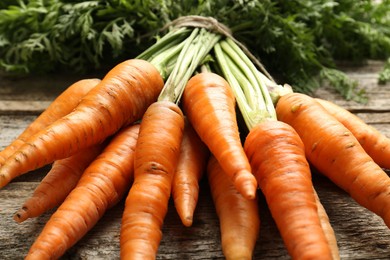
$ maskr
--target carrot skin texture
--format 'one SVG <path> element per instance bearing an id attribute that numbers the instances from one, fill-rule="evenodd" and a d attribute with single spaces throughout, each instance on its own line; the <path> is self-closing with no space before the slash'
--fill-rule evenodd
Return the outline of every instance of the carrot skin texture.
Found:
<path id="1" fill-rule="evenodd" d="M 86 79 L 80 80 L 74 83 L 67 88 L 33 121 L 15 140 L 4 149 L 0 153 L 0 166 L 5 162 L 7 158 L 13 154 L 20 146 L 24 144 L 29 137 L 52 123 L 58 119 L 70 113 L 79 103 L 83 96 L 84 96 L 94 87 L 100 82 L 100 79 Z"/>
<path id="2" fill-rule="evenodd" d="M 163 86 L 163 80 L 154 66 L 147 61 L 136 59 L 130 59 L 119 64 L 109 71 L 99 84 L 84 97 L 74 111 L 34 135 L 16 152 L 10 158 L 0 169 L 0 188 L 16 177 L 27 172 L 41 167 L 56 160 L 65 158 L 91 145 L 103 142 L 107 137 L 112 135 L 124 126 L 132 123 L 141 118 L 148 106 L 156 100 Z"/>
<path id="3" fill-rule="evenodd" d="M 39 216 L 51 209 L 60 205 L 71 191 L 76 185 L 84 171 L 103 149 L 104 144 L 100 144 L 84 149 L 75 155 L 54 162 L 51 169 L 42 180 L 34 191 L 31 197 L 24 202 L 22 206 L 14 215 L 14 219 L 18 224 L 29 218 L 34 218 Z"/>
<path id="4" fill-rule="evenodd" d="M 379 167 L 365 151 L 351 132 L 311 97 L 303 94 L 295 93 L 286 95 L 281 97 L 277 104 L 276 109 L 279 119 L 291 125 L 297 131 L 305 145 L 306 156 L 311 163 L 324 175 L 349 194 L 358 203 L 381 217 L 389 228 L 390 226 L 390 179 L 386 173 Z"/>
<path id="5" fill-rule="evenodd" d="M 197 204 L 199 193 L 199 182 L 203 176 L 206 166 L 209 153 L 207 146 L 203 143 L 189 122 L 186 120 L 183 134 L 178 162 L 175 173 L 173 177 L 172 190 L 172 195 L 175 207 L 183 224 L 188 227 L 192 225 L 194 212 Z"/>
<path id="6" fill-rule="evenodd" d="M 250 161 L 254 175 L 255 175 L 260 188 L 266 199 L 268 206 L 278 228 L 287 250 L 293 259 L 331 259 L 331 253 L 324 233 L 322 229 L 317 210 L 316 201 L 313 191 L 310 168 L 305 156 L 304 146 L 298 135 L 291 126 L 279 121 L 273 120 L 260 123 L 251 129 L 245 141 L 244 146 L 245 151 Z"/>
<path id="7" fill-rule="evenodd" d="M 214 203 L 217 215 L 220 223 L 221 245 L 224 256 L 227 260 L 244 259 L 252 260 L 254 248 L 260 231 L 260 219 L 257 198 L 250 200 L 246 199 L 239 193 L 230 180 L 226 176 L 220 165 L 214 156 L 210 156 L 207 167 L 207 175 L 211 193 Z"/>
<path id="8" fill-rule="evenodd" d="M 239 192 L 249 199 L 256 198 L 257 183 L 251 171 L 250 165 L 243 149 L 239 134 L 235 109 L 235 97 L 229 85 L 226 80 L 217 74 L 208 72 L 204 72 L 196 75 L 191 78 L 185 88 L 182 99 L 183 108 L 184 112 L 201 139 L 207 146 L 211 152 L 221 164 L 221 166 L 232 181 Z"/>
<path id="9" fill-rule="evenodd" d="M 180 109 L 175 103 L 168 101 L 159 101 L 152 104 L 148 109 L 142 119 L 140 128 L 140 132 L 135 151 L 135 163 L 134 182 L 127 196 L 123 213 L 120 237 L 120 255 L 121 259 L 155 259 L 162 236 L 161 230 L 168 207 L 168 203 L 171 192 L 172 181 L 178 160 L 180 151 L 180 146 L 184 129 L 184 117 Z"/>
<path id="10" fill-rule="evenodd" d="M 77 185 L 53 214 L 44 227 L 41 233 L 31 247 L 25 259 L 57 259 L 63 255 L 65 251 L 79 241 L 97 222 L 108 209 L 116 204 L 123 198 L 128 190 L 133 179 L 134 167 L 134 151 L 139 131 L 139 125 L 131 125 L 118 132 L 103 151 L 90 165 L 84 172 Z"/>
<path id="11" fill-rule="evenodd" d="M 321 104 L 327 111 L 327 112 L 331 114 L 349 130 L 350 130 L 357 139 L 364 149 L 373 159 L 378 165 L 384 168 L 390 169 L 390 139 L 386 136 L 373 127 L 365 123 L 364 121 L 354 114 L 332 102 L 317 98 L 315 100 Z"/>

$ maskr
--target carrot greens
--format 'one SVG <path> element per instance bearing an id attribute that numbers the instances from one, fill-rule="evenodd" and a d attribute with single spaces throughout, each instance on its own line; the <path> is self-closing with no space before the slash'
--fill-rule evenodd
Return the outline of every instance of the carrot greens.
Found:
<path id="1" fill-rule="evenodd" d="M 266 82 L 271 83 L 272 81 L 266 78 L 255 66 L 238 46 L 230 39 L 226 39 L 219 42 L 214 48 L 218 65 L 223 72 L 224 76 L 229 82 L 235 94 L 240 111 L 243 115 L 246 126 L 250 129 L 255 125 L 260 122 L 267 119 L 276 119 L 276 115 L 274 107 L 274 102 L 267 88 Z M 280 90 L 281 86 L 277 86 Z"/>
<path id="2" fill-rule="evenodd" d="M 195 71 L 201 64 L 202 61 L 213 47 L 217 43 L 221 36 L 202 28 L 194 28 L 190 37 L 185 41 L 189 41 L 183 47 L 177 59 L 177 65 L 175 66 L 170 74 L 158 99 L 161 100 L 169 100 L 173 102 L 178 103 L 186 85 L 189 79 Z"/>

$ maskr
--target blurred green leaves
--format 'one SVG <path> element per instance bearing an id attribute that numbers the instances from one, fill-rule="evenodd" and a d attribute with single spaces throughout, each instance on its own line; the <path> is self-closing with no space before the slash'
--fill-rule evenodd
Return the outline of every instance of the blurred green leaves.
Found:
<path id="1" fill-rule="evenodd" d="M 40 0 L 20 0 L 16 1 L 0 1 L 0 69 L 15 73 L 45 73 L 62 69 L 84 72 L 113 64 L 117 61 L 133 57 L 152 44 L 163 26 L 180 16 L 193 15 L 212 16 L 230 28 L 236 38 L 249 48 L 252 52 L 279 81 L 288 83 L 293 86 L 295 91 L 309 93 L 318 88 L 323 80 L 329 81 L 344 97 L 351 99 L 359 95 L 355 90 L 356 85 L 338 70 L 336 64 L 338 60 L 349 61 L 359 64 L 363 63 L 368 59 L 388 59 L 390 55 L 390 0 L 375 1 L 363 0 L 291 0 L 287 1 L 279 0 L 221 0 L 217 1 L 207 0 L 190 1 L 186 0 L 137 0 L 133 1 L 117 0 L 102 1 Z M 381 75 L 382 82 L 389 81 L 385 70 Z"/>

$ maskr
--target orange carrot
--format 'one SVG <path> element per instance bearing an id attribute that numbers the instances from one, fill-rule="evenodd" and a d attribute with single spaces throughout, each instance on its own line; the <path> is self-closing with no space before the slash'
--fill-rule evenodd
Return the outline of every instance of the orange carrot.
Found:
<path id="1" fill-rule="evenodd" d="M 305 145 L 305 152 L 308 159 L 319 171 L 348 193 L 360 204 L 381 217 L 389 228 L 390 226 L 390 179 L 386 173 L 379 167 L 365 151 L 351 132 L 311 97 L 307 95 L 297 93 L 293 93 L 282 96 L 277 103 L 276 109 L 279 119 L 291 125 L 297 131 Z"/>
<path id="2" fill-rule="evenodd" d="M 214 45 L 219 40 L 220 36 L 210 32 L 203 28 L 194 28 L 188 38 L 183 41 L 183 46 L 179 53 L 175 65 L 155 103 L 149 106 L 143 117 L 141 122 L 139 138 L 137 144 L 135 162 L 135 179 L 126 200 L 123 216 L 120 240 L 121 248 L 121 259 L 155 259 L 162 234 L 161 230 L 164 218 L 167 212 L 169 198 L 171 193 L 173 176 L 175 172 L 180 153 L 180 149 L 184 128 L 184 116 L 178 104 L 188 80 L 192 75 Z"/>
<path id="3" fill-rule="evenodd" d="M 279 230 L 288 251 L 293 259 L 331 259 L 331 251 L 321 225 L 317 210 L 316 201 L 313 191 L 310 168 L 305 156 L 303 143 L 296 132 L 288 125 L 282 122 L 274 120 L 261 123 L 253 127 L 250 131 L 245 141 L 244 146 L 245 151 L 250 161 L 254 174 L 265 197 L 271 213 Z"/>
<path id="4" fill-rule="evenodd" d="M 186 120 L 180 151 L 178 162 L 175 173 L 173 177 L 172 194 L 175 207 L 182 222 L 186 226 L 191 226 L 193 221 L 193 214 L 197 204 L 199 192 L 199 182 L 201 179 L 206 168 L 207 159 L 209 155 L 209 152 L 206 145 L 202 142 L 190 123 Z"/>
<path id="5" fill-rule="evenodd" d="M 338 260 L 340 259 L 339 250 L 336 237 L 333 228 L 330 223 L 329 218 L 325 209 L 320 200 L 316 191 L 313 186 L 313 189 L 316 201 L 318 214 L 320 219 L 321 226 L 324 232 L 329 245 L 331 250 L 333 260 Z"/>
<path id="6" fill-rule="evenodd" d="M 207 166 L 207 174 L 210 188 L 215 207 L 220 223 L 221 244 L 224 255 L 226 259 L 243 259 L 252 259 L 254 249 L 260 230 L 260 217 L 259 215 L 257 199 L 249 200 L 245 198 L 239 193 L 230 180 L 226 176 L 220 165 L 213 155 L 211 156 Z"/>
<path id="7" fill-rule="evenodd" d="M 162 236 L 161 230 L 164 218 L 167 212 L 173 177 L 179 157 L 181 143 L 184 127 L 184 117 L 180 109 L 175 103 L 168 101 L 158 101 L 151 105 L 143 116 L 135 152 L 135 163 L 134 182 L 126 198 L 125 207 L 122 218 L 122 223 L 120 237 L 121 259 L 155 259 Z"/>
<path id="8" fill-rule="evenodd" d="M 249 160 L 258 184 L 264 195 L 273 218 L 278 228 L 288 252 L 293 259 L 331 259 L 332 255 L 331 249 L 323 230 L 318 213 L 317 204 L 312 184 L 310 168 L 305 156 L 304 146 L 299 136 L 291 126 L 277 120 L 275 108 L 270 94 L 263 79 L 263 75 L 259 72 L 252 62 L 234 41 L 228 39 L 215 46 L 215 50 L 220 67 L 230 84 L 237 98 L 238 106 L 249 131 L 244 144 L 244 150 Z"/>
<path id="9" fill-rule="evenodd" d="M 238 191 L 246 198 L 253 199 L 256 194 L 257 184 L 253 175 L 247 158 L 243 149 L 239 134 L 235 109 L 235 98 L 229 85 L 225 79 L 214 73 L 208 72 L 204 72 L 196 75 L 190 79 L 183 93 L 183 109 L 186 115 L 203 142 L 207 145 L 210 151 L 216 158 L 220 162 L 221 166 L 234 184 Z"/>
<path id="10" fill-rule="evenodd" d="M 379 166 L 390 169 L 390 139 L 386 136 L 373 127 L 365 123 L 364 121 L 354 114 L 343 108 L 329 101 L 317 98 L 316 101 L 318 102 L 331 114 L 349 130 L 354 135 L 365 150 L 373 159 Z"/>
<path id="11" fill-rule="evenodd" d="M 100 144 L 84 149 L 76 154 L 67 158 L 59 160 L 54 162 L 51 169 L 42 180 L 34 191 L 31 197 L 24 202 L 22 206 L 14 215 L 14 220 L 19 223 L 24 221 L 29 218 L 37 217 L 49 210 L 60 205 L 73 188 L 75 187 L 81 176 L 84 171 L 100 152 L 103 148 L 103 144 Z"/>
<path id="12" fill-rule="evenodd" d="M 117 65 L 107 73 L 103 80 L 84 97 L 74 111 L 29 138 L 25 144 L 18 149 L 0 169 L 0 188 L 5 185 L 14 178 L 22 174 L 43 166 L 56 160 L 65 158 L 91 145 L 103 142 L 108 136 L 112 135 L 121 128 L 141 118 L 148 106 L 156 100 L 164 84 L 160 75 L 153 65 L 146 61 L 137 59 L 130 59 Z"/>
<path id="13" fill-rule="evenodd" d="M 71 85 L 60 94 L 32 123 L 9 145 L 5 149 L 0 152 L 0 166 L 4 163 L 6 159 L 10 156 L 22 145 L 26 142 L 27 138 L 49 125 L 58 119 L 70 113 L 78 104 L 82 98 L 88 92 L 101 81 L 98 79 L 84 79 L 78 81 Z"/>
<path id="14" fill-rule="evenodd" d="M 131 125 L 118 132 L 103 151 L 90 165 L 84 172 L 77 185 L 53 214 L 44 227 L 42 231 L 31 247 L 25 259 L 58 259 L 72 246 L 80 240 L 97 222 L 108 209 L 113 206 L 123 198 L 128 190 L 133 179 L 134 161 L 134 151 L 139 132 L 139 125 Z"/>

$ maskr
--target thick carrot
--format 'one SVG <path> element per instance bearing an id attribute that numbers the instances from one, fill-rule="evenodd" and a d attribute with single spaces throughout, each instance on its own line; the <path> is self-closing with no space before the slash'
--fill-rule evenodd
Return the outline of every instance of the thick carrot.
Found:
<path id="1" fill-rule="evenodd" d="M 252 169 L 260 188 L 266 199 L 269 208 L 289 253 L 293 259 L 331 259 L 331 250 L 321 225 L 320 218 L 318 214 L 317 203 L 312 184 L 310 168 L 305 156 L 303 143 L 294 129 L 287 124 L 277 121 L 275 107 L 262 75 L 242 50 L 233 42 L 233 41 L 226 39 L 214 47 L 220 67 L 230 84 L 237 98 L 238 106 L 249 131 L 244 144 L 244 150 L 250 162 Z"/>
<path id="2" fill-rule="evenodd" d="M 122 127 L 131 123 L 141 118 L 148 106 L 156 100 L 164 84 L 159 72 L 147 61 L 136 59 L 130 59 L 117 65 L 107 73 L 103 80 L 84 97 L 74 111 L 29 138 L 26 143 L 19 148 L 0 169 L 0 188 L 5 185 L 14 178 L 22 174 L 43 166 L 56 160 L 65 158 L 87 147 L 104 141 L 108 136 L 112 135 Z"/>
<path id="3" fill-rule="evenodd" d="M 360 118 L 354 114 L 332 102 L 322 99 L 316 98 L 316 101 L 320 103 L 323 107 L 339 121 L 348 129 L 349 129 L 356 138 L 365 150 L 373 159 L 378 165 L 384 168 L 390 169 L 390 139 L 386 136 L 373 127 L 367 124 Z"/>
<path id="4" fill-rule="evenodd" d="M 216 158 L 220 162 L 221 166 L 234 184 L 238 191 L 246 198 L 253 199 L 256 195 L 257 184 L 256 180 L 251 172 L 251 168 L 242 146 L 237 123 L 235 107 L 235 97 L 229 85 L 226 80 L 217 74 L 210 72 L 204 72 L 196 75 L 190 79 L 183 93 L 182 102 L 184 112 L 201 139 L 208 147 L 210 151 Z"/>
<path id="5" fill-rule="evenodd" d="M 184 129 L 184 117 L 180 109 L 175 103 L 168 101 L 159 101 L 152 104 L 147 110 L 143 116 L 135 152 L 135 169 L 134 182 L 126 198 L 125 207 L 122 218 L 122 223 L 120 237 L 120 251 L 121 259 L 155 259 L 162 236 L 161 230 L 168 207 L 168 203 L 171 192 L 172 181 L 178 160 L 180 151 L 180 146 Z"/>
<path id="6" fill-rule="evenodd" d="M 172 190 L 172 195 L 175 207 L 182 222 L 186 226 L 191 226 L 193 221 L 193 214 L 197 204 L 199 193 L 199 182 L 201 179 L 206 168 L 207 159 L 209 155 L 208 147 L 202 142 L 190 123 L 186 120 L 180 151 L 178 162 L 175 173 L 173 177 Z"/>
<path id="7" fill-rule="evenodd" d="M 84 171 L 102 150 L 104 146 L 102 143 L 88 148 L 86 148 L 74 155 L 54 162 L 50 170 L 42 180 L 34 191 L 31 197 L 26 200 L 18 211 L 14 215 L 14 220 L 19 223 L 24 221 L 29 218 L 37 217 L 49 210 L 60 205 L 71 191 L 76 185 Z"/>
<path id="8" fill-rule="evenodd" d="M 271 213 L 280 232 L 287 249 L 293 259 L 331 259 L 331 251 L 321 225 L 317 210 L 316 200 L 313 191 L 310 168 L 305 156 L 304 145 L 296 132 L 288 125 L 282 122 L 274 120 L 261 123 L 251 129 L 244 143 L 244 148 L 252 166 L 253 172 L 265 197 Z"/>
<path id="9" fill-rule="evenodd" d="M 108 209 L 113 206 L 123 198 L 128 190 L 133 179 L 134 167 L 134 151 L 139 132 L 139 125 L 131 125 L 118 132 L 103 151 L 90 165 L 84 172 L 77 185 L 53 214 L 44 227 L 42 231 L 31 247 L 25 259 L 58 259 L 72 246 L 80 240 L 97 222 Z"/>
<path id="10" fill-rule="evenodd" d="M 225 173 L 214 156 L 211 156 L 208 162 L 207 169 L 208 180 L 217 215 L 219 219 L 220 223 L 221 244 L 223 253 L 226 259 L 243 259 L 251 260 L 253 256 L 253 252 L 260 230 L 260 219 L 257 199 L 249 200 L 243 197 L 236 189 L 231 181 L 227 178 Z"/>
<path id="11" fill-rule="evenodd" d="M 29 137 L 46 127 L 58 119 L 68 114 L 77 106 L 80 101 L 86 94 L 101 81 L 98 79 L 84 79 L 78 81 L 71 85 L 66 89 L 43 111 L 21 134 L 10 144 L 3 150 L 0 153 L 0 166 L 4 164 L 5 160 L 15 152 L 20 146 L 24 144 Z"/>
<path id="12" fill-rule="evenodd" d="M 340 258 L 339 250 L 335 233 L 331 224 L 327 213 L 325 209 L 320 200 L 316 191 L 313 186 L 313 189 L 316 201 L 318 214 L 320 219 L 321 226 L 324 232 L 329 245 L 331 250 L 333 260 L 339 260 Z"/>
<path id="13" fill-rule="evenodd" d="M 276 109 L 279 119 L 291 125 L 297 131 L 305 145 L 305 152 L 308 159 L 319 171 L 348 193 L 354 199 L 360 204 L 378 215 L 382 217 L 387 226 L 390 227 L 390 179 L 386 173 L 379 167 L 365 151 L 351 132 L 334 117 L 330 114 L 317 102 L 311 97 L 307 95 L 298 93 L 293 93 L 282 96 L 277 103 Z"/>

